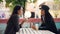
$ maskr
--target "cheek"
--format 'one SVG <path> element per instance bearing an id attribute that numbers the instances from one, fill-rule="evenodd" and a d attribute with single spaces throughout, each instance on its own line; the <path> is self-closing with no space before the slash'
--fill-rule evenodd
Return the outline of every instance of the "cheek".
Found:
<path id="1" fill-rule="evenodd" d="M 23 13 L 22 9 L 21 12 L 22 13 Z"/>
<path id="2" fill-rule="evenodd" d="M 20 14 L 20 11 L 18 11 L 18 14 Z"/>
<path id="3" fill-rule="evenodd" d="M 41 13 L 42 14 L 43 14 L 42 10 Z"/>
<path id="4" fill-rule="evenodd" d="M 23 13 L 21 10 L 20 12 L 21 16 Z"/>
<path id="5" fill-rule="evenodd" d="M 45 14 L 45 12 L 42 13 Z"/>
<path id="6" fill-rule="evenodd" d="M 23 10 L 21 10 L 21 13 L 23 13 Z"/>
<path id="7" fill-rule="evenodd" d="M 43 11 L 41 11 L 41 14 L 45 14 L 45 12 Z"/>

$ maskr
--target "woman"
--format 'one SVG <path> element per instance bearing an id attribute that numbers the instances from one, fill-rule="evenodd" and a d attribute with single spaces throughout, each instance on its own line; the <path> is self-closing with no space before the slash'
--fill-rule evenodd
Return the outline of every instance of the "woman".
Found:
<path id="1" fill-rule="evenodd" d="M 22 25 L 24 21 L 20 24 L 20 27 L 19 24 L 19 16 L 21 16 L 23 11 L 23 8 L 20 6 L 15 6 L 12 14 L 9 20 L 8 20 L 6 29 L 4 34 L 16 34 L 16 32 L 18 32 L 21 27 L 21 25 Z"/>
<path id="2" fill-rule="evenodd" d="M 52 17 L 49 12 L 49 7 L 45 5 L 42 5 L 40 9 L 41 9 L 41 17 L 42 23 L 39 29 L 52 31 L 52 32 L 57 33 L 57 29 L 55 25 L 55 23 Z"/>

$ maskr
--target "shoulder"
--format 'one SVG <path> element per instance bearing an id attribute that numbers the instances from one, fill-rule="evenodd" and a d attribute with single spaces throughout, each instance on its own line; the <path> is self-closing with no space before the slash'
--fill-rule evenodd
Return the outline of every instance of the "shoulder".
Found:
<path id="1" fill-rule="evenodd" d="M 16 14 L 14 15 L 12 16 L 19 16 Z"/>
<path id="2" fill-rule="evenodd" d="M 14 15 L 11 16 L 13 17 L 18 17 L 18 15 L 16 14 Z"/>

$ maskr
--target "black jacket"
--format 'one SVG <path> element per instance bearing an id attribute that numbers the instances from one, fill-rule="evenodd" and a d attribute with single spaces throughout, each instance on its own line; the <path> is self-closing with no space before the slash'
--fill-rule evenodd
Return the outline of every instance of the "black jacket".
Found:
<path id="1" fill-rule="evenodd" d="M 19 20 L 19 19 L 18 15 L 12 15 L 10 19 L 8 20 L 6 29 L 4 34 L 16 34 L 16 32 L 18 32 L 20 28 L 19 24 L 18 26 Z"/>
<path id="2" fill-rule="evenodd" d="M 42 23 L 40 27 L 41 27 L 43 28 L 38 28 L 44 30 L 46 30 L 44 29 L 51 31 L 55 33 L 57 33 L 57 29 L 54 21 L 52 17 L 47 16 L 47 17 L 44 18 L 45 22 L 44 24 L 44 22 L 42 17 L 41 16 Z"/>

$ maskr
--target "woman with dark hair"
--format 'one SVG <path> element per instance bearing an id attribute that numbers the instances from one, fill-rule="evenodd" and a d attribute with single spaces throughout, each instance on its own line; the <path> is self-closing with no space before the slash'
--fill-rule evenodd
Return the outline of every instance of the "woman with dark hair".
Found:
<path id="1" fill-rule="evenodd" d="M 21 25 L 22 25 L 24 21 L 19 25 L 19 16 L 21 16 L 23 11 L 23 8 L 20 6 L 15 6 L 11 16 L 7 23 L 7 26 L 4 34 L 16 34 L 16 32 L 18 32 L 21 27 Z"/>
<path id="2" fill-rule="evenodd" d="M 41 17 L 42 23 L 39 29 L 52 31 L 52 32 L 57 33 L 57 29 L 54 21 L 52 17 L 49 12 L 49 7 L 45 5 L 42 5 L 40 9 L 41 9 Z"/>

